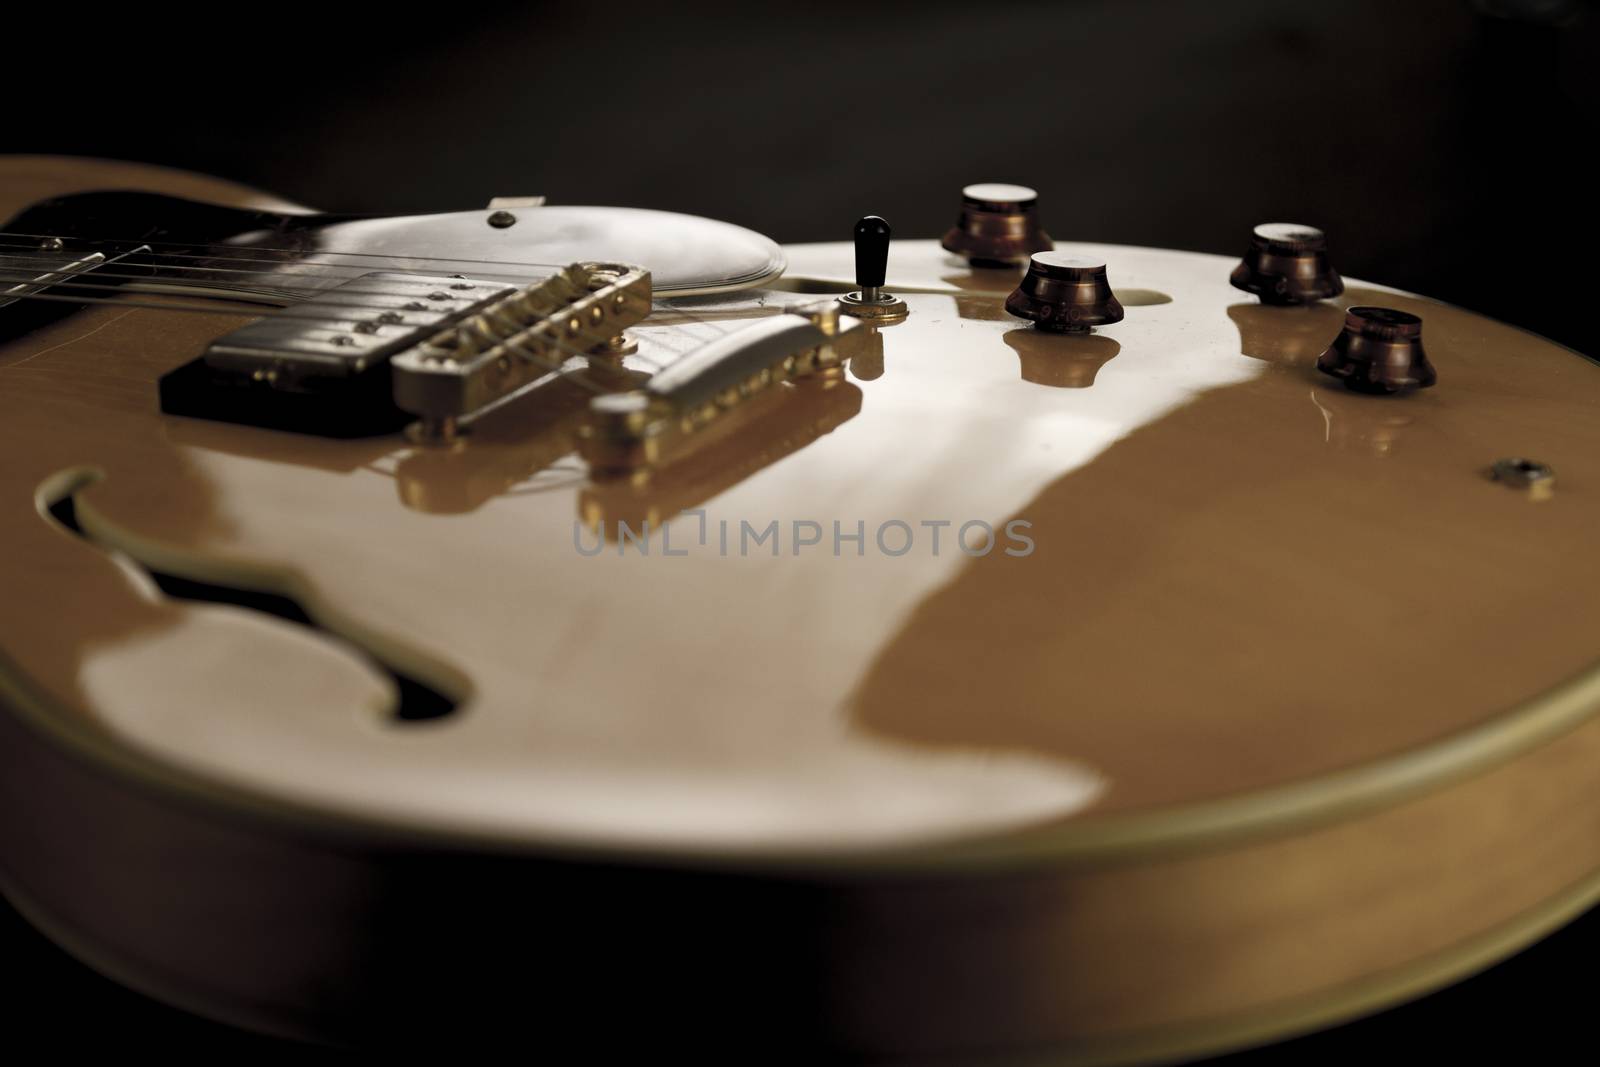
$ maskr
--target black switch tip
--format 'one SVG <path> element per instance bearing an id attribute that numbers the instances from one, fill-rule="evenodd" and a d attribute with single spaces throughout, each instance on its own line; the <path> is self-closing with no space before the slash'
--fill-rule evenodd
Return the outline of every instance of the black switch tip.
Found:
<path id="1" fill-rule="evenodd" d="M 886 267 L 891 231 L 889 224 L 879 216 L 866 216 L 858 221 L 854 229 L 856 273 L 856 284 L 863 289 L 882 287 L 886 277 Z"/>

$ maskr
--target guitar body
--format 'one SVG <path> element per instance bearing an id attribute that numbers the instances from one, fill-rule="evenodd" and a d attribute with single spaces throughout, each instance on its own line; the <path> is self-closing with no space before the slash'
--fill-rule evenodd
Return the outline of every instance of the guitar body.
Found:
<path id="1" fill-rule="evenodd" d="M 1017 274 L 971 269 L 927 240 L 895 243 L 887 277 L 911 314 L 872 332 L 845 376 L 772 392 L 700 450 L 649 480 L 592 478 L 573 453 L 583 396 L 559 381 L 495 408 L 453 444 L 420 445 L 400 434 L 341 440 L 160 413 L 156 381 L 257 312 L 207 316 L 101 303 L 0 342 L 0 871 L 7 896 L 59 943 L 114 978 L 192 1010 L 262 1030 L 341 1043 L 392 1044 L 533 1031 L 536 1040 L 807 1058 L 1137 1061 L 1233 1047 L 1347 1018 L 1441 985 L 1526 945 L 1600 898 L 1599 561 L 1600 369 L 1562 347 L 1462 310 L 1361 282 L 1311 308 L 1266 307 L 1228 285 L 1228 257 L 1113 246 L 1059 246 L 1104 257 L 1127 318 L 1088 335 L 1047 335 L 1003 310 Z M 665 302 L 634 331 L 643 371 L 795 301 L 849 289 L 850 246 L 793 246 L 777 288 Z M 1406 397 L 1358 396 L 1312 368 L 1356 303 L 1418 313 L 1440 384 Z M 17 158 L 0 162 L 0 212 L 80 189 L 137 189 L 273 211 L 291 207 L 224 182 L 132 165 Z M 1540 495 L 1484 476 L 1504 457 L 1532 457 L 1559 473 Z"/>

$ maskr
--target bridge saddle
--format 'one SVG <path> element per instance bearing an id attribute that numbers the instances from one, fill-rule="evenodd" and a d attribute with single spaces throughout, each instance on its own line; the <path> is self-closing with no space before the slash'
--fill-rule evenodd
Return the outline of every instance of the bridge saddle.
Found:
<path id="1" fill-rule="evenodd" d="M 703 346 L 685 358 L 654 375 L 641 389 L 595 397 L 590 404 L 588 422 L 579 430 L 579 451 L 596 477 L 635 476 L 668 458 L 668 454 L 757 394 L 794 379 L 838 377 L 858 331 L 868 330 L 860 321 L 840 318 L 836 301 L 794 307 Z"/>
<path id="2" fill-rule="evenodd" d="M 478 413 L 558 370 L 573 356 L 609 356 L 622 349 L 622 330 L 641 321 L 651 309 L 651 280 L 648 270 L 617 264 L 579 263 L 525 289 L 502 293 L 393 359 L 395 404 L 420 417 L 418 433 L 425 440 L 449 439 L 459 419 Z"/>

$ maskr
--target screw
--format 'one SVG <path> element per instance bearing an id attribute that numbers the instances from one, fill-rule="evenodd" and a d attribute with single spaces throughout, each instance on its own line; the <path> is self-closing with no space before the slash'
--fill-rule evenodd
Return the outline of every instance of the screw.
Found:
<path id="1" fill-rule="evenodd" d="M 1538 487 L 1547 488 L 1554 483 L 1554 470 L 1542 462 L 1519 457 L 1510 457 L 1495 461 L 1489 472 L 1490 478 L 1511 487 L 1525 489 Z"/>
<path id="2" fill-rule="evenodd" d="M 508 228 L 516 224 L 518 218 L 509 211 L 498 210 L 487 216 L 487 221 L 490 226 L 496 228 Z"/>

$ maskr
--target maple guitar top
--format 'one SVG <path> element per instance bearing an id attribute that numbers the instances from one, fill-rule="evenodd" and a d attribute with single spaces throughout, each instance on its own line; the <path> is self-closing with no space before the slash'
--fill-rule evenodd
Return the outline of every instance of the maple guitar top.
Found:
<path id="1" fill-rule="evenodd" d="M 1088 902 L 1153 895 L 1197 849 L 1261 864 L 1260 898 L 1238 889 L 1239 868 L 1188 882 L 1185 909 L 1233 896 L 1257 910 L 1307 870 L 1334 870 L 1378 841 L 1469 840 L 1454 816 L 1546 789 L 1517 812 L 1558 811 L 1591 769 L 1571 753 L 1593 747 L 1600 568 L 1589 542 L 1600 523 L 1600 369 L 1566 349 L 1470 312 L 1353 280 L 1339 298 L 1303 308 L 1265 307 L 1228 285 L 1234 257 L 1063 242 L 1057 248 L 1103 258 L 1127 318 L 1085 336 L 1042 333 L 1002 309 L 1017 274 L 970 269 L 930 240 L 895 242 L 887 282 L 909 305 L 829 387 L 786 392 L 691 460 L 645 483 L 591 480 L 572 452 L 571 397 L 545 392 L 496 408 L 451 447 L 420 446 L 399 435 L 342 441 L 159 414 L 153 383 L 239 319 L 95 306 L 0 346 L 0 602 L 7 691 L 21 719 L 133 776 L 226 808 L 389 839 L 824 877 L 962 875 L 1145 862 L 1147 882 L 1078 890 Z M 1598 849 L 1529 841 L 1511 824 L 1497 837 L 1477 817 L 1469 851 L 1543 873 L 1463 890 L 1456 926 L 1428 918 L 1451 893 L 1403 895 L 1377 860 L 1353 873 L 1404 897 L 1382 930 L 1405 924 L 1417 944 L 1336 948 L 1316 973 L 1261 959 L 1202 992 L 1084 995 L 1082 1032 L 985 1007 L 1030 1041 L 1084 1039 L 1260 1012 L 1280 994 L 1306 995 L 1425 958 L 1442 975 L 1494 954 L 1462 944 L 1587 897 Z M 793 246 L 780 289 L 669 303 L 634 331 L 644 372 L 800 297 L 849 287 L 850 245 Z M 1439 386 L 1400 398 L 1351 394 L 1311 366 L 1356 303 L 1417 313 Z M 159 593 L 147 573 L 291 597 L 321 628 Z M 1553 492 L 1535 495 L 1485 477 L 1505 457 L 1531 457 L 1558 472 Z M 375 660 L 437 695 L 449 713 L 407 722 L 393 678 Z M 1319 1018 L 1400 994 L 1388 989 L 1321 1008 Z M 0 205 L 8 214 L 42 193 L 13 182 Z M 46 510 L 70 495 L 80 537 Z M 866 1021 L 861 1046 L 905 1049 Z M 1260 849 L 1317 851 L 1309 868 Z M 247 194 L 215 182 L 198 191 L 234 201 Z M 1311 909 L 1354 890 L 1331 881 Z"/>

